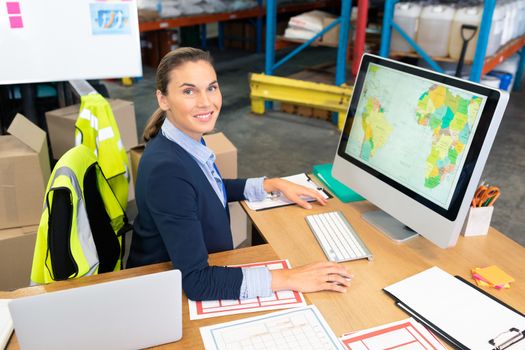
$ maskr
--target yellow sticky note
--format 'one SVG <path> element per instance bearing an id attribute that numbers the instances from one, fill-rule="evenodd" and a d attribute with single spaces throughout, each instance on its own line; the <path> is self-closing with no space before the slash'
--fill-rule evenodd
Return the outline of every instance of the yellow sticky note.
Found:
<path id="1" fill-rule="evenodd" d="M 483 287 L 490 287 L 491 285 L 481 280 L 475 279 L 474 279 L 477 285 Z"/>
<path id="2" fill-rule="evenodd" d="M 513 278 L 498 267 L 494 265 L 484 268 L 477 268 L 476 273 L 483 277 L 486 281 L 493 285 L 505 285 L 515 281 Z"/>

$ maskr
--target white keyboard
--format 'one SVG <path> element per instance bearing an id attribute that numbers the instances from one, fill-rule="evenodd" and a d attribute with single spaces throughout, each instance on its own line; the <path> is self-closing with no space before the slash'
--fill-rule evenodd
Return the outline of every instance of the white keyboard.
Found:
<path id="1" fill-rule="evenodd" d="M 318 241 L 325 254 L 330 261 L 339 262 L 366 258 L 372 260 L 373 256 L 369 249 L 365 245 L 344 216 L 342 212 L 338 211 L 309 215 L 305 217 L 307 222 Z"/>

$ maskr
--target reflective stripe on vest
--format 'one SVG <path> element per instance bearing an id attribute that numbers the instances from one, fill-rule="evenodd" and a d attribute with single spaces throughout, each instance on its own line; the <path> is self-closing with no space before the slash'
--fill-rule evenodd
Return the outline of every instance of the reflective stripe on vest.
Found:
<path id="1" fill-rule="evenodd" d="M 53 180 L 59 176 L 66 176 L 69 180 L 76 194 L 76 203 L 73 204 L 74 208 L 76 204 L 76 227 L 78 239 L 81 248 L 88 265 L 90 267 L 88 271 L 87 275 L 91 274 L 95 271 L 99 261 L 90 226 L 85 205 L 83 198 L 82 191 L 75 173 L 70 168 L 62 167 L 57 169 Z M 48 211 L 51 208 L 47 208 Z"/>
<path id="2" fill-rule="evenodd" d="M 117 124 L 110 106 L 108 102 L 99 94 L 92 94 L 81 97 L 81 104 L 79 116 L 76 123 L 76 135 L 75 139 L 76 145 L 83 144 L 92 150 L 96 157 L 102 171 L 124 210 L 127 207 L 129 179 L 129 167 L 127 153 L 123 146 Z"/>
<path id="3" fill-rule="evenodd" d="M 68 249 L 77 268 L 76 273 L 68 278 L 74 278 L 98 273 L 99 260 L 89 221 L 83 193 L 85 176 L 91 168 L 95 167 L 97 186 L 114 233 L 118 238 L 120 247 L 122 247 L 122 240 L 118 235 L 125 224 L 125 213 L 99 168 L 93 153 L 88 147 L 81 145 L 75 147 L 64 154 L 55 167 L 48 183 L 43 210 L 38 230 L 31 274 L 31 280 L 33 284 L 43 284 L 55 281 L 53 273 L 48 241 L 50 215 L 52 208 L 54 191 L 61 189 L 67 189 L 70 194 L 72 210 Z M 120 258 L 114 269 L 120 269 Z"/>

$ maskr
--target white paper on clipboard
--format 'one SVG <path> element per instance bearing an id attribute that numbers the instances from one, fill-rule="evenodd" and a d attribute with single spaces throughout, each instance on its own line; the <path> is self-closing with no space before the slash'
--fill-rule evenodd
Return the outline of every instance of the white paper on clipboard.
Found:
<path id="1" fill-rule="evenodd" d="M 290 205 L 295 203 L 289 200 L 285 196 L 281 194 L 280 196 L 273 198 L 267 198 L 262 201 L 256 201 L 252 202 L 248 201 L 245 201 L 249 208 L 254 211 L 267 209 Z M 327 199 L 331 197 L 323 188 L 317 184 L 305 173 L 284 177 L 282 179 L 313 189 L 320 193 L 323 197 L 323 198 Z M 304 197 L 303 199 L 310 202 L 316 200 L 310 197 Z"/>
<path id="2" fill-rule="evenodd" d="M 503 303 L 488 296 L 479 291 L 472 286 L 451 275 L 437 267 L 433 267 L 383 289 L 389 293 L 411 310 L 427 320 L 431 328 L 436 327 L 435 331 L 456 341 L 464 347 L 479 350 L 491 350 L 495 347 L 488 342 L 512 328 L 516 328 L 522 331 L 525 329 L 525 317 L 516 312 Z M 509 350 L 515 349 L 511 346 Z"/>

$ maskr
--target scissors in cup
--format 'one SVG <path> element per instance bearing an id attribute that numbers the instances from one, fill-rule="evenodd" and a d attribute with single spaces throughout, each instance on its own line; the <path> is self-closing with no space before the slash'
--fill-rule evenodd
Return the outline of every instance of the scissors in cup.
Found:
<path id="1" fill-rule="evenodd" d="M 472 201 L 472 207 L 478 207 L 493 206 L 496 201 L 499 197 L 501 193 L 499 188 L 496 186 L 480 185 L 476 191 L 474 197 Z"/>

